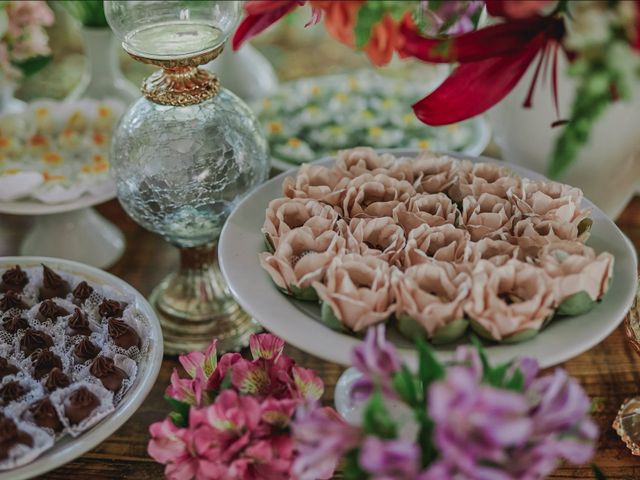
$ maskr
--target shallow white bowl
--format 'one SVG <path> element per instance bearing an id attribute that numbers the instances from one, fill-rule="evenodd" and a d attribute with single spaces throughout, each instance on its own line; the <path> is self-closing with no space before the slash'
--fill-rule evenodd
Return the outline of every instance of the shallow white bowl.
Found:
<path id="1" fill-rule="evenodd" d="M 296 173 L 291 171 L 276 177 L 257 188 L 237 206 L 228 219 L 220 237 L 219 248 L 220 265 L 232 292 L 242 307 L 266 328 L 302 350 L 329 361 L 350 365 L 350 352 L 362 339 L 334 331 L 319 322 L 320 310 L 316 303 L 296 301 L 278 291 L 258 261 L 258 252 L 265 251 L 264 238 L 260 230 L 264 222 L 265 210 L 270 200 L 282 196 L 281 187 L 284 177 Z M 548 367 L 565 361 L 589 349 L 607 337 L 623 319 L 634 299 L 637 279 L 637 261 L 635 249 L 625 236 L 609 218 L 589 201 L 585 200 L 586 205 L 592 208 L 593 225 L 588 243 L 598 252 L 609 251 L 615 256 L 613 280 L 609 291 L 601 303 L 586 315 L 556 319 L 533 339 L 518 344 L 502 345 L 486 344 L 486 350 L 492 362 L 504 362 L 519 356 L 535 357 L 542 367 Z M 389 336 L 409 366 L 416 367 L 417 355 L 411 343 L 388 328 Z M 517 175 L 534 179 L 544 179 L 541 175 L 520 167 L 482 157 L 476 158 L 455 154 L 449 155 L 474 161 L 493 162 L 511 168 Z M 457 344 L 434 347 L 440 360 L 450 359 Z M 390 150 L 395 154 L 403 156 L 416 156 L 417 150 Z M 329 165 L 335 160 L 328 157 L 315 163 Z"/>
<path id="2" fill-rule="evenodd" d="M 149 350 L 138 365 L 138 373 L 132 386 L 124 396 L 113 413 L 75 439 L 67 435 L 34 461 L 21 467 L 6 471 L 0 471 L 0 480 L 21 480 L 45 473 L 71 461 L 93 448 L 111 435 L 119 428 L 135 413 L 149 393 L 155 382 L 162 362 L 163 350 L 162 334 L 159 322 L 151 306 L 138 291 L 122 280 L 102 270 L 72 261 L 46 257 L 28 257 L 0 257 L 0 271 L 17 264 L 23 267 L 31 267 L 45 263 L 56 271 L 64 271 L 81 277 L 94 284 L 110 286 L 121 292 L 135 297 L 135 306 L 149 320 L 150 330 L 146 332 L 150 340 Z"/>

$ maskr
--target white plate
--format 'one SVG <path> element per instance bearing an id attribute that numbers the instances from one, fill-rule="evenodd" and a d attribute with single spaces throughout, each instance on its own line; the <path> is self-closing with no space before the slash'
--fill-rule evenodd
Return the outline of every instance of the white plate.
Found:
<path id="1" fill-rule="evenodd" d="M 48 204 L 32 199 L 0 202 L 0 213 L 19 215 L 47 215 L 68 212 L 101 204 L 115 198 L 116 194 L 115 184 L 112 183 L 110 187 L 96 195 L 84 194 L 77 199 L 69 202 L 56 204 Z"/>
<path id="2" fill-rule="evenodd" d="M 462 154 L 472 156 L 474 157 L 479 156 L 483 153 L 490 141 L 491 137 L 491 131 L 488 122 L 484 116 L 478 116 L 467 121 L 468 122 L 474 124 L 475 137 L 469 145 L 463 149 Z M 300 166 L 271 156 L 271 164 L 272 168 L 278 171 L 283 172 L 299 168 Z"/>
<path id="3" fill-rule="evenodd" d="M 68 435 L 56 442 L 54 446 L 32 462 L 16 469 L 0 472 L 0 480 L 21 480 L 45 473 L 71 461 L 93 448 L 111 435 L 127 421 L 138 409 L 153 387 L 161 366 L 163 351 L 163 341 L 159 322 L 151 306 L 139 292 L 122 280 L 101 270 L 71 261 L 45 257 L 0 257 L 0 271 L 17 264 L 23 267 L 39 266 L 43 262 L 55 270 L 68 272 L 81 277 L 92 283 L 100 285 L 108 285 L 126 294 L 135 296 L 135 307 L 149 320 L 150 328 L 147 333 L 150 339 L 149 349 L 138 365 L 138 373 L 132 386 L 124 396 L 113 413 L 75 439 Z"/>
<path id="4" fill-rule="evenodd" d="M 282 181 L 290 172 L 278 176 L 259 187 L 240 203 L 228 219 L 220 237 L 219 249 L 220 265 L 232 292 L 242 307 L 266 328 L 302 350 L 329 361 L 349 366 L 351 349 L 362 341 L 358 338 L 334 331 L 320 323 L 319 309 L 316 304 L 294 301 L 276 289 L 269 276 L 261 267 L 258 260 L 258 253 L 264 250 L 264 238 L 260 230 L 264 221 L 265 210 L 270 200 L 280 197 Z M 543 367 L 548 367 L 565 361 L 589 349 L 607 337 L 623 319 L 634 299 L 637 279 L 637 260 L 635 250 L 629 241 L 610 219 L 589 201 L 585 200 L 586 205 L 592 208 L 593 224 L 589 244 L 598 252 L 607 250 L 616 257 L 612 285 L 604 300 L 587 314 L 554 321 L 532 340 L 512 345 L 489 345 L 485 348 L 493 362 L 507 361 L 517 356 L 535 357 Z M 404 338 L 389 335 L 410 367 L 415 366 L 417 358 L 413 346 Z M 541 175 L 520 167 L 499 162 L 525 178 L 542 179 Z M 456 346 L 445 346 L 434 349 L 440 359 L 448 360 Z M 417 150 L 395 150 L 396 155 L 416 156 Z M 450 154 L 455 157 L 478 161 L 498 162 L 487 158 L 472 158 L 462 155 Z M 316 163 L 328 165 L 334 161 L 330 157 Z"/>

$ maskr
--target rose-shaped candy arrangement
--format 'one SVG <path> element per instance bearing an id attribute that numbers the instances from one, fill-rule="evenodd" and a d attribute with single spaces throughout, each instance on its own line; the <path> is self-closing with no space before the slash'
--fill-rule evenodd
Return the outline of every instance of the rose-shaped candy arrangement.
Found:
<path id="1" fill-rule="evenodd" d="M 268 250 L 260 255 L 261 263 L 281 291 L 302 300 L 321 301 L 322 320 L 333 329 L 357 333 L 374 324 L 390 321 L 407 337 L 421 336 L 435 343 L 447 343 L 462 337 L 469 325 L 479 335 L 498 342 L 530 339 L 556 315 L 577 315 L 587 312 L 606 292 L 613 270 L 613 256 L 605 252 L 598 255 L 585 245 L 591 224 L 589 209 L 582 208 L 582 191 L 560 183 L 520 179 L 503 166 L 493 163 L 474 163 L 424 151 L 413 158 L 397 158 L 388 153 L 381 154 L 366 146 L 338 152 L 334 166 L 303 165 L 296 176 L 283 181 L 283 197 L 269 203 L 263 228 Z"/>

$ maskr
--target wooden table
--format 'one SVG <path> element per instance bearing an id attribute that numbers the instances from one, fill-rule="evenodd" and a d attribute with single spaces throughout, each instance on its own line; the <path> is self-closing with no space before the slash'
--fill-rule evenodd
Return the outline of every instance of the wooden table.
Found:
<path id="1" fill-rule="evenodd" d="M 563 365 L 583 386 L 594 401 L 595 409 L 594 415 L 601 429 L 597 453 L 594 460 L 611 480 L 640 478 L 640 459 L 631 455 L 610 426 L 620 404 L 625 398 L 640 393 L 640 358 L 625 340 L 622 328 L 618 328 L 601 344 Z M 169 411 L 162 397 L 173 369 L 179 366 L 176 357 L 165 357 L 156 385 L 139 411 L 118 431 L 96 448 L 80 458 L 41 477 L 51 480 L 122 479 L 158 479 L 163 477 L 163 466 L 155 463 L 147 454 L 148 426 L 164 417 Z M 124 256 L 110 271 L 131 284 L 143 294 L 148 295 L 156 284 L 177 265 L 177 251 L 156 236 L 146 231 L 129 219 L 115 200 L 99 207 L 99 211 L 123 230 L 127 240 L 127 249 Z M 303 366 L 317 370 L 326 384 L 324 399 L 328 404 L 332 401 L 335 384 L 343 369 L 338 365 L 323 361 L 294 348 L 287 346 L 287 353 Z M 633 199 L 617 223 L 633 242 L 636 248 L 640 248 L 640 197 Z M 551 479 L 592 478 L 590 467 L 563 466 L 556 471 Z M 0 255 L 14 254 L 18 239 L 12 238 L 0 241 Z M 25 221 L 2 216 L 0 222 L 13 222 L 17 225 Z"/>

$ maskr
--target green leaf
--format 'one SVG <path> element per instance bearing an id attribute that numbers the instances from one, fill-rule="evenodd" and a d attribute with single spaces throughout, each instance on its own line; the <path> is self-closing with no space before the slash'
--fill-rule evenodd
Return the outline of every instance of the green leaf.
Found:
<path id="1" fill-rule="evenodd" d="M 365 433 L 385 439 L 392 439 L 396 437 L 397 431 L 395 422 L 391 417 L 384 403 L 383 397 L 380 391 L 376 391 L 370 398 L 365 407 L 363 414 L 363 421 L 362 426 Z"/>
<path id="2" fill-rule="evenodd" d="M 354 449 L 346 453 L 344 457 L 344 462 L 343 473 L 345 480 L 363 480 L 369 478 L 368 474 L 362 470 L 359 464 L 359 449 Z"/>
<path id="3" fill-rule="evenodd" d="M 14 65 L 20 69 L 26 77 L 30 76 L 41 70 L 43 68 L 52 60 L 52 56 L 35 56 L 20 62 L 15 62 Z"/>
<path id="4" fill-rule="evenodd" d="M 585 290 L 584 290 L 571 295 L 563 300 L 558 307 L 556 312 L 560 315 L 575 316 L 584 314 L 591 310 L 594 306 L 595 302 Z"/>
<path id="5" fill-rule="evenodd" d="M 482 344 L 478 337 L 474 335 L 470 335 L 470 340 L 477 350 L 482 363 L 483 367 L 484 374 L 491 370 L 491 366 L 488 360 L 486 353 Z"/>
<path id="6" fill-rule="evenodd" d="M 495 368 L 491 369 L 485 373 L 484 381 L 490 385 L 495 386 L 493 387 L 501 388 L 505 382 L 505 378 L 507 371 L 510 367 L 510 363 L 506 363 L 500 365 Z"/>
<path id="7" fill-rule="evenodd" d="M 442 364 L 437 359 L 433 353 L 433 351 L 423 339 L 418 338 L 416 342 L 418 354 L 419 362 L 418 374 L 420 379 L 423 383 L 423 387 L 426 392 L 430 384 L 439 379 L 444 378 L 445 374 L 445 370 Z"/>
<path id="8" fill-rule="evenodd" d="M 524 376 L 521 370 L 518 367 L 514 372 L 510 379 L 504 384 L 504 388 L 514 391 L 519 392 L 523 391 L 524 387 Z"/>
<path id="9" fill-rule="evenodd" d="M 354 31 L 355 43 L 356 49 L 363 49 L 368 42 L 375 24 L 379 22 L 383 17 L 385 13 L 384 7 L 381 3 L 375 2 L 365 2 L 359 10 Z"/>
<path id="10" fill-rule="evenodd" d="M 401 369 L 394 374 L 392 381 L 394 389 L 407 404 L 413 408 L 416 408 L 424 404 L 420 393 L 422 389 L 419 381 L 414 376 L 406 365 L 402 365 Z"/>
<path id="11" fill-rule="evenodd" d="M 225 377 L 221 383 L 218 391 L 222 391 L 227 389 L 231 387 L 231 369 L 228 369 L 225 375 Z"/>
<path id="12" fill-rule="evenodd" d="M 188 423 L 189 416 L 190 404 L 187 403 L 174 398 L 167 395 L 165 395 L 164 398 L 174 410 L 169 414 L 169 417 L 177 427 L 186 427 Z"/>
<path id="13" fill-rule="evenodd" d="M 415 410 L 416 417 L 419 427 L 418 440 L 421 450 L 422 467 L 426 467 L 434 461 L 438 454 L 438 452 L 433 442 L 433 435 L 434 423 L 428 415 L 426 409 Z"/>
<path id="14" fill-rule="evenodd" d="M 599 467 L 595 464 L 591 464 L 591 466 L 594 476 L 596 480 L 607 480 L 606 476 Z"/>
<path id="15" fill-rule="evenodd" d="M 183 428 L 187 427 L 188 423 L 188 419 L 179 413 L 174 411 L 169 413 L 168 417 L 171 419 L 175 426 L 182 428 Z"/>

